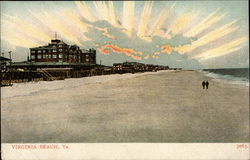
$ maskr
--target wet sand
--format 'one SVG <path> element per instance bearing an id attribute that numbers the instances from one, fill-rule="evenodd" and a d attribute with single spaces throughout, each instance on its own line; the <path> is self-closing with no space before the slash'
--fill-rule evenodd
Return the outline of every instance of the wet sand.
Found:
<path id="1" fill-rule="evenodd" d="M 81 142 L 177 142 L 207 142 L 249 142 L 249 90 L 247 86 L 229 84 L 221 82 L 214 81 L 200 73 L 195 71 L 164 71 L 155 73 L 139 74 L 135 76 L 96 82 L 69 87 L 59 88 L 51 90 L 42 90 L 26 95 L 22 95 L 2 98 L 1 116 L 2 124 L 2 142 Z M 208 90 L 202 89 L 201 82 L 208 79 L 210 83 Z M 55 81 L 48 83 L 51 85 L 59 83 Z M 25 87 L 32 87 L 28 83 Z M 94 79 L 99 77 L 90 77 Z"/>

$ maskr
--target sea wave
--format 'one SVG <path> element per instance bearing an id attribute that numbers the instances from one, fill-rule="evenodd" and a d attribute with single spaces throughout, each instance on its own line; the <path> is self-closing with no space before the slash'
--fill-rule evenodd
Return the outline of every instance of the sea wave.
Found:
<path id="1" fill-rule="evenodd" d="M 215 73 L 207 71 L 200 70 L 200 72 L 202 72 L 205 76 L 213 78 L 213 80 L 217 81 L 221 81 L 232 84 L 236 84 L 249 86 L 249 79 L 245 77 L 238 77 L 230 75 L 225 75 L 217 73 Z"/>

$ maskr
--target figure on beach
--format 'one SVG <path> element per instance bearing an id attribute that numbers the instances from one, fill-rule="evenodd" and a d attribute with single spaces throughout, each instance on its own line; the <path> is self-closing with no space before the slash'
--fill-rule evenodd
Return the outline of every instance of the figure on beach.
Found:
<path id="1" fill-rule="evenodd" d="M 205 85 L 206 85 L 205 81 L 202 82 L 203 89 L 205 89 Z"/>
<path id="2" fill-rule="evenodd" d="M 208 81 L 205 82 L 206 88 L 207 89 L 208 89 L 209 83 Z"/>

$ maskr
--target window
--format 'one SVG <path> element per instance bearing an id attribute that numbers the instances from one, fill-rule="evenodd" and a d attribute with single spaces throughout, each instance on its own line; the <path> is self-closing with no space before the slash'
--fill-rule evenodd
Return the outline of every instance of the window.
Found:
<path id="1" fill-rule="evenodd" d="M 90 59 L 86 58 L 86 62 L 89 62 L 89 60 Z"/>
<path id="2" fill-rule="evenodd" d="M 31 55 L 31 59 L 35 59 L 35 55 Z"/>
<path id="3" fill-rule="evenodd" d="M 50 54 L 46 54 L 46 58 L 51 58 L 51 55 Z"/>
<path id="4" fill-rule="evenodd" d="M 59 59 L 58 63 L 59 62 L 63 62 L 62 59 Z"/>
<path id="5" fill-rule="evenodd" d="M 38 50 L 38 53 L 41 53 L 41 50 Z"/>
<path id="6" fill-rule="evenodd" d="M 53 48 L 52 52 L 56 52 L 55 48 L 54 50 Z"/>
<path id="7" fill-rule="evenodd" d="M 63 58 L 63 55 L 61 54 L 59 54 L 59 58 Z"/>
<path id="8" fill-rule="evenodd" d="M 60 44 L 59 47 L 62 47 L 62 44 Z"/>
<path id="9" fill-rule="evenodd" d="M 35 50 L 31 50 L 31 53 L 35 53 Z"/>
<path id="10" fill-rule="evenodd" d="M 39 59 L 42 59 L 42 55 L 38 54 L 40 55 L 37 55 L 38 60 Z"/>
<path id="11" fill-rule="evenodd" d="M 63 50 L 64 49 L 59 49 L 59 52 L 62 52 Z"/>
<path id="12" fill-rule="evenodd" d="M 45 51 L 47 50 L 43 50 L 43 53 L 47 52 Z"/>
<path id="13" fill-rule="evenodd" d="M 57 55 L 55 54 L 53 54 L 53 58 L 57 58 Z"/>

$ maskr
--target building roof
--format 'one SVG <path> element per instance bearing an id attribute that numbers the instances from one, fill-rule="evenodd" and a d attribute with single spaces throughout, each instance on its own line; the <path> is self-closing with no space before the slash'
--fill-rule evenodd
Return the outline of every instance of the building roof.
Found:
<path id="1" fill-rule="evenodd" d="M 79 46 L 75 44 L 73 45 L 69 45 L 62 41 L 57 39 L 53 40 L 51 40 L 51 43 L 47 44 L 49 45 L 43 46 L 42 46 L 30 48 L 31 50 L 36 49 L 34 50 L 49 49 L 53 49 L 58 48 L 54 46 L 57 45 L 65 45 L 69 46 L 66 48 L 72 49 L 79 48 L 82 52 L 83 53 L 91 53 L 95 54 L 95 52 L 96 50 L 92 48 L 88 50 L 84 49 L 80 49 L 80 48 Z"/>
<path id="2" fill-rule="evenodd" d="M 67 44 L 65 42 L 61 41 L 57 44 Z"/>
<path id="3" fill-rule="evenodd" d="M 79 63 L 75 63 L 61 62 L 29 62 L 25 61 L 27 62 L 15 62 L 11 65 L 14 66 L 38 66 L 51 65 L 58 66 L 67 65 L 65 66 L 70 65 L 79 65 L 83 66 L 83 65 L 87 66 L 94 65 L 96 64 Z"/>
<path id="4" fill-rule="evenodd" d="M 122 63 L 113 63 L 113 65 L 122 65 Z"/>
<path id="5" fill-rule="evenodd" d="M 4 57 L 0 56 L 0 61 L 10 61 L 11 59 Z"/>
<path id="6" fill-rule="evenodd" d="M 55 49 L 51 46 L 38 46 L 40 47 L 29 48 L 32 49 Z"/>
<path id="7" fill-rule="evenodd" d="M 123 62 L 123 65 L 145 65 L 143 63 L 133 62 Z"/>
<path id="8" fill-rule="evenodd" d="M 51 42 L 58 42 L 58 43 L 62 41 L 58 39 L 53 39 L 55 40 L 51 40 Z"/>
<path id="9" fill-rule="evenodd" d="M 49 42 L 49 45 L 36 47 L 32 48 L 29 49 L 53 49 L 56 48 L 52 46 L 59 44 L 63 44 L 68 45 L 66 43 L 60 40 L 56 39 L 55 40 L 51 40 L 51 45 Z"/>

